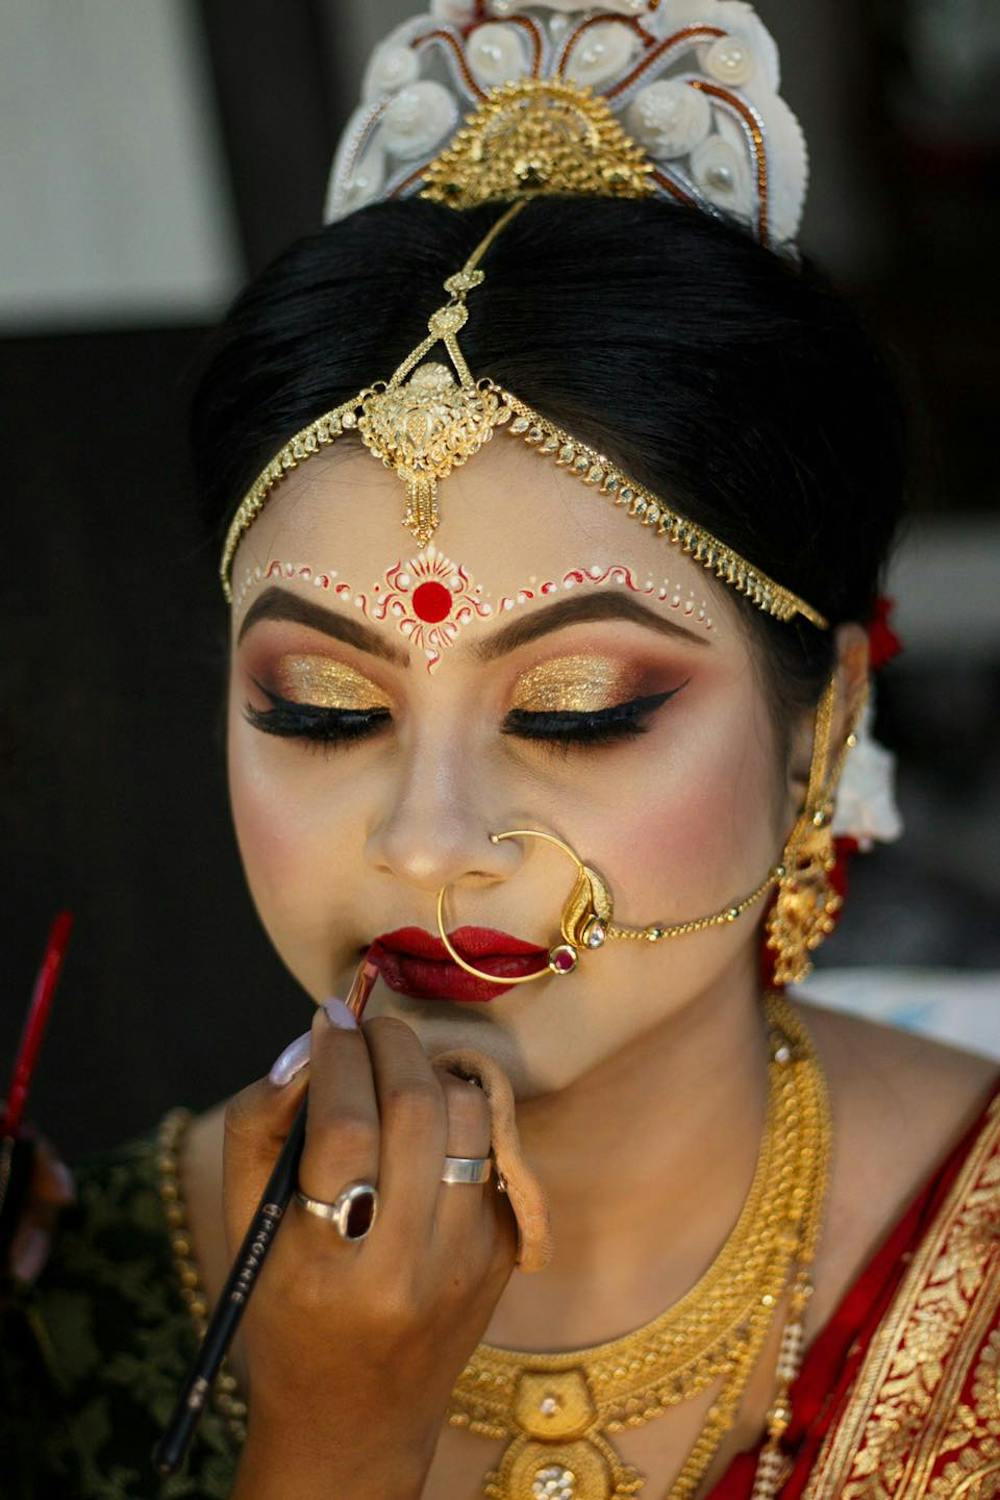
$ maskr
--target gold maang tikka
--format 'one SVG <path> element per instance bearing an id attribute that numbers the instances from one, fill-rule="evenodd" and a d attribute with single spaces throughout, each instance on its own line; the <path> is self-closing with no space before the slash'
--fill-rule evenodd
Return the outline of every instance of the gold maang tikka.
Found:
<path id="1" fill-rule="evenodd" d="M 445 928 L 445 902 L 451 883 L 439 887 L 436 900 L 436 922 L 441 940 L 453 961 L 466 972 L 494 984 L 515 985 L 574 972 L 582 952 L 598 950 L 610 940 L 644 941 L 653 944 L 734 923 L 776 884 L 779 890 L 767 923 L 767 945 L 776 953 L 774 983 L 779 986 L 801 981 L 811 970 L 809 955 L 833 929 L 841 900 L 828 881 L 835 859 L 831 825 L 836 788 L 848 750 L 857 742 L 854 726 L 846 736 L 831 772 L 830 757 L 837 678 L 835 672 L 827 683 L 817 708 L 808 784 L 804 805 L 786 842 L 782 858 L 749 894 L 709 915 L 674 924 L 655 923 L 639 928 L 614 922 L 614 900 L 609 882 L 555 833 L 521 827 L 488 835 L 492 843 L 521 838 L 540 839 L 561 850 L 576 864 L 576 879 L 560 914 L 560 940 L 549 948 L 547 963 L 528 975 L 499 978 L 475 967 L 456 950 Z M 853 718 L 855 725 L 864 707 L 864 695 Z"/>

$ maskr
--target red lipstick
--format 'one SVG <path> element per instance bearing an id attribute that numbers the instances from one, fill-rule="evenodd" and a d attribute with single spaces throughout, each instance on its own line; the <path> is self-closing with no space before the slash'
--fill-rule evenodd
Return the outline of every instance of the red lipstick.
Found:
<path id="1" fill-rule="evenodd" d="M 451 959 L 439 937 L 417 927 L 405 927 L 375 938 L 370 951 L 384 981 L 391 989 L 415 999 L 485 1003 L 511 991 L 511 986 L 479 979 L 463 970 Z M 450 940 L 461 956 L 478 968 L 502 981 L 504 977 L 518 978 L 546 969 L 548 962 L 548 949 L 501 931 L 464 925 L 449 933 Z"/>

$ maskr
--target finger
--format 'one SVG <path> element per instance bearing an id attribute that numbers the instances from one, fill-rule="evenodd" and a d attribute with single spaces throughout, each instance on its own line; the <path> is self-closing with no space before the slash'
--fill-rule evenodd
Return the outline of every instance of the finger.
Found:
<path id="1" fill-rule="evenodd" d="M 66 1206 L 75 1201 L 76 1195 L 74 1179 L 69 1169 L 57 1155 L 46 1137 L 40 1137 L 37 1142 L 30 1190 L 32 1199 L 58 1207 Z"/>
<path id="2" fill-rule="evenodd" d="M 482 1088 L 475 1082 L 465 1079 L 446 1069 L 436 1070 L 444 1093 L 447 1112 L 447 1155 L 462 1157 L 486 1157 L 491 1147 L 491 1115 L 488 1100 Z"/>
<path id="3" fill-rule="evenodd" d="M 478 1085 L 443 1069 L 438 1072 L 445 1098 L 448 1118 L 447 1133 L 447 1156 L 466 1158 L 483 1158 L 489 1156 L 491 1147 L 491 1113 L 486 1095 Z M 481 1218 L 483 1194 L 496 1191 L 495 1171 L 491 1171 L 490 1179 L 484 1184 L 439 1182 L 435 1217 L 437 1234 L 458 1235 L 467 1227 L 470 1216 Z"/>
<path id="4" fill-rule="evenodd" d="M 290 1131 L 307 1086 L 307 1070 L 283 1088 L 275 1087 L 266 1078 L 256 1081 L 228 1099 L 225 1114 L 225 1138 L 223 1164 L 223 1184 L 227 1239 L 232 1254 L 241 1242 L 249 1223 L 258 1206 L 278 1156 Z"/>
<path id="5" fill-rule="evenodd" d="M 34 1222 L 26 1221 L 19 1225 L 10 1247 L 9 1262 L 11 1272 L 15 1278 L 23 1282 L 33 1281 L 39 1274 L 48 1258 L 51 1247 L 51 1236 Z"/>
<path id="6" fill-rule="evenodd" d="M 379 1185 L 379 1156 L 380 1124 L 372 1066 L 364 1034 L 358 1028 L 346 1029 L 333 1025 L 322 1005 L 318 1007 L 312 1023 L 309 1075 L 309 1100 L 305 1142 L 299 1172 L 299 1186 L 305 1194 L 331 1204 L 349 1183 L 358 1179 Z M 331 1226 L 315 1218 L 314 1225 L 330 1234 Z M 312 1218 L 303 1211 L 300 1217 Z"/>
<path id="7" fill-rule="evenodd" d="M 447 1116 L 441 1083 L 413 1029 L 398 1017 L 378 1017 L 364 1023 L 378 1096 L 381 1126 L 380 1177 L 381 1211 L 384 1216 L 386 1237 L 398 1243 L 427 1245 L 432 1234 L 435 1202 L 447 1137 Z"/>

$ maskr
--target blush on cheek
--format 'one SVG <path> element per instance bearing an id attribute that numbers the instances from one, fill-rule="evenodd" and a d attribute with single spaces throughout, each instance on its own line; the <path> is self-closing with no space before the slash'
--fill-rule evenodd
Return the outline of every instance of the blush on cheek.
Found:
<path id="1" fill-rule="evenodd" d="M 604 821 L 603 837 L 609 876 L 614 869 L 623 873 L 611 882 L 629 896 L 619 916 L 628 923 L 687 920 L 707 914 L 741 897 L 763 877 L 775 856 L 772 821 L 773 771 L 767 730 L 758 734 L 753 727 L 754 706 L 736 694 L 705 722 L 693 710 L 682 730 L 679 720 L 672 744 L 631 777 L 629 794 Z"/>

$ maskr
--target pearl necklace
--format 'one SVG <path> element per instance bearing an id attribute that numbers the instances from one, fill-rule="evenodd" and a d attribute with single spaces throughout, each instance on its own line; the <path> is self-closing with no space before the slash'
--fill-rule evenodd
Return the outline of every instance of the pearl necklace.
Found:
<path id="1" fill-rule="evenodd" d="M 479 1345 L 455 1384 L 447 1414 L 448 1424 L 509 1442 L 497 1467 L 483 1477 L 486 1500 L 605 1500 L 637 1494 L 646 1480 L 633 1466 L 622 1462 L 605 1435 L 638 1427 L 720 1379 L 722 1384 L 699 1435 L 665 1500 L 692 1500 L 735 1416 L 785 1293 L 791 1291 L 777 1363 L 777 1387 L 767 1418 L 767 1438 L 759 1458 L 752 1500 L 773 1500 L 788 1471 L 780 1440 L 790 1420 L 789 1391 L 800 1369 L 804 1346 L 803 1318 L 812 1291 L 810 1273 L 819 1238 L 828 1174 L 831 1128 L 825 1080 L 809 1034 L 779 992 L 770 992 L 764 1002 L 770 1049 L 768 1101 L 764 1133 L 753 1181 L 735 1227 L 713 1263 L 683 1298 L 641 1328 L 608 1343 L 553 1355 Z M 179 1152 L 192 1112 L 175 1108 L 163 1119 L 158 1136 L 161 1188 L 182 1292 L 200 1340 L 207 1329 L 209 1307 L 193 1252 L 180 1185 Z M 224 1361 L 213 1392 L 215 1404 L 238 1443 L 245 1439 L 247 1410 L 229 1366 Z"/>

